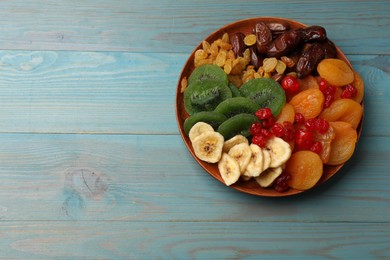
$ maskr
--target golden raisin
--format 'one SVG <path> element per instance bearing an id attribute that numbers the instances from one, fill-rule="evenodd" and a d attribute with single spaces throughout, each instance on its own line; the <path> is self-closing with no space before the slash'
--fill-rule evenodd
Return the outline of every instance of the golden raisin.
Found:
<path id="1" fill-rule="evenodd" d="M 246 46 L 251 46 L 255 44 L 256 42 L 256 35 L 252 34 L 250 34 L 246 36 L 245 35 L 244 42 Z"/>

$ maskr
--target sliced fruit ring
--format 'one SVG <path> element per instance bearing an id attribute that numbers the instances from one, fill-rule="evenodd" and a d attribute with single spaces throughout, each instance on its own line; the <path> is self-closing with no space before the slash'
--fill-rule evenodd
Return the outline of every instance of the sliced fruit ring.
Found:
<path id="1" fill-rule="evenodd" d="M 275 80 L 268 78 L 260 78 L 254 79 L 248 81 L 241 86 L 239 90 L 242 96 L 250 99 L 254 101 L 259 104 L 263 108 L 267 107 L 271 109 L 272 113 L 275 117 L 278 116 L 284 105 L 286 101 L 286 96 L 284 91 L 282 87 Z"/>

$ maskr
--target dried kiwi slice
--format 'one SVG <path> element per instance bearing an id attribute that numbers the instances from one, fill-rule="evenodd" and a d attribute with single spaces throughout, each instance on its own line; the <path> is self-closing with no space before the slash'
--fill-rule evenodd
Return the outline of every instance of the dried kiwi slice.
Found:
<path id="1" fill-rule="evenodd" d="M 187 135 L 192 127 L 194 125 L 199 122 L 203 122 L 207 123 L 212 126 L 215 131 L 219 126 L 221 124 L 228 119 L 225 115 L 224 115 L 214 111 L 202 111 L 197 113 L 196 113 L 187 118 L 184 122 L 184 130 Z"/>
<path id="2" fill-rule="evenodd" d="M 240 134 L 244 136 L 249 137 L 250 133 L 250 126 L 255 122 L 259 122 L 259 119 L 253 114 L 242 113 L 234 116 L 230 118 L 225 121 L 218 127 L 217 131 L 224 136 L 225 140 L 227 140 L 235 136 L 236 135 Z"/>
<path id="3" fill-rule="evenodd" d="M 229 82 L 228 85 L 228 86 L 230 89 L 232 93 L 232 97 L 240 97 L 241 95 L 239 90 L 233 83 Z"/>
<path id="4" fill-rule="evenodd" d="M 201 82 L 196 82 L 189 84 L 184 93 L 184 105 L 185 109 L 189 115 L 199 112 L 204 111 L 210 111 L 214 110 L 217 105 L 224 100 L 232 97 L 232 93 L 228 86 L 223 82 L 209 79 Z"/>
<path id="5" fill-rule="evenodd" d="M 259 78 L 253 79 L 248 81 L 241 86 L 239 90 L 242 96 L 250 99 L 260 104 L 261 108 L 269 107 L 271 110 L 274 116 L 278 115 L 283 107 L 286 101 L 286 96 L 284 91 L 280 84 L 272 79 L 268 78 Z"/>
<path id="6" fill-rule="evenodd" d="M 235 115 L 242 113 L 254 114 L 257 110 L 261 108 L 260 104 L 248 98 L 244 97 L 234 97 L 227 99 L 222 102 L 216 107 L 214 111 L 223 114 L 227 117 L 229 118 Z"/>
<path id="7" fill-rule="evenodd" d="M 214 64 L 204 64 L 194 69 L 189 78 L 188 79 L 188 85 L 195 83 L 203 82 L 211 80 L 223 83 L 226 85 L 228 84 L 228 77 L 224 70 L 222 69 L 218 66 Z"/>

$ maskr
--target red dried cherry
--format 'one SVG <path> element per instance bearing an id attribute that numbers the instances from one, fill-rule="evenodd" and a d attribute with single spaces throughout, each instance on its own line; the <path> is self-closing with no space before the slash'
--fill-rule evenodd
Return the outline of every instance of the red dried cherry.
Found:
<path id="1" fill-rule="evenodd" d="M 321 142 L 317 141 L 315 141 L 309 149 L 310 150 L 315 153 L 320 154 L 322 151 L 322 146 Z"/>
<path id="2" fill-rule="evenodd" d="M 317 130 L 317 120 L 315 118 L 311 118 L 307 120 L 304 125 L 306 129 L 310 130 L 311 131 Z"/>
<path id="3" fill-rule="evenodd" d="M 325 95 L 324 108 L 328 108 L 332 103 L 334 99 L 334 96 L 330 95 Z"/>
<path id="4" fill-rule="evenodd" d="M 352 98 L 356 97 L 357 93 L 357 89 L 351 84 L 349 84 L 345 86 L 343 92 L 341 94 L 341 98 Z"/>
<path id="5" fill-rule="evenodd" d="M 255 114 L 260 120 L 264 120 L 270 118 L 272 116 L 272 112 L 270 108 L 263 108 L 259 109 L 259 110 L 255 112 Z"/>
<path id="6" fill-rule="evenodd" d="M 260 135 L 261 135 L 268 139 L 272 137 L 273 136 L 272 132 L 268 129 L 264 129 L 264 128 L 260 130 Z"/>
<path id="7" fill-rule="evenodd" d="M 314 141 L 314 137 L 312 132 L 308 130 L 304 129 L 299 129 L 295 134 L 295 142 L 300 149 L 308 149 L 313 145 Z"/>
<path id="8" fill-rule="evenodd" d="M 282 79 L 281 84 L 282 88 L 287 92 L 290 93 L 294 93 L 298 91 L 300 86 L 299 82 L 296 77 L 290 76 L 286 76 Z"/>
<path id="9" fill-rule="evenodd" d="M 263 128 L 261 123 L 260 122 L 256 122 L 252 124 L 250 128 L 250 134 L 253 136 L 259 134 L 260 134 L 262 128 Z"/>
<path id="10" fill-rule="evenodd" d="M 329 124 L 326 120 L 322 118 L 318 118 L 316 121 L 316 129 L 319 133 L 324 134 L 329 130 Z"/>
<path id="11" fill-rule="evenodd" d="M 271 128 L 271 132 L 272 132 L 274 136 L 279 137 L 283 137 L 285 134 L 285 129 L 282 124 L 278 123 L 275 123 Z"/>
<path id="12" fill-rule="evenodd" d="M 262 121 L 263 127 L 270 128 L 276 123 L 276 121 L 275 117 L 271 114 L 271 116 L 269 118 L 265 119 Z"/>
<path id="13" fill-rule="evenodd" d="M 285 121 L 283 124 L 283 125 L 285 129 L 285 133 L 283 137 L 282 136 L 283 140 L 287 141 L 287 142 L 292 140 L 294 139 L 295 131 L 294 127 L 292 123 L 288 121 Z"/>
<path id="14" fill-rule="evenodd" d="M 276 191 L 280 192 L 287 191 L 285 190 L 289 189 L 288 181 L 291 179 L 291 175 L 290 175 L 286 173 L 282 173 L 275 181 L 274 188 Z"/>
<path id="15" fill-rule="evenodd" d="M 322 93 L 323 93 L 325 92 L 327 87 L 328 87 L 328 84 L 326 80 L 322 78 L 321 79 L 319 83 L 319 88 Z"/>
<path id="16" fill-rule="evenodd" d="M 260 134 L 258 135 L 256 135 L 252 137 L 252 143 L 258 145 L 258 146 L 263 148 L 264 147 L 265 147 L 268 141 L 268 138 Z"/>
<path id="17" fill-rule="evenodd" d="M 302 114 L 298 112 L 296 114 L 295 112 L 294 122 L 298 124 L 304 124 L 305 120 L 304 116 Z"/>

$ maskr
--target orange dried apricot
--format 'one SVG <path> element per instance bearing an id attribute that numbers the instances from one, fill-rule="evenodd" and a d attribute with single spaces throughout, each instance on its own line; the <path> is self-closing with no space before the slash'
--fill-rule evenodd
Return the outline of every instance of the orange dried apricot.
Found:
<path id="1" fill-rule="evenodd" d="M 357 133 L 350 123 L 339 121 L 334 122 L 330 122 L 330 126 L 334 129 L 335 134 L 335 138 L 332 140 L 331 144 L 330 155 L 327 164 L 332 165 L 338 165 L 344 163 L 350 159 L 354 152 L 357 140 Z"/>
<path id="2" fill-rule="evenodd" d="M 354 74 L 352 70 L 346 62 L 340 59 L 332 59 L 328 58 L 330 59 L 324 59 L 318 64 L 317 69 L 319 75 L 332 85 L 341 87 L 346 85 L 350 83 L 354 80 Z"/>
<path id="3" fill-rule="evenodd" d="M 304 119 L 314 118 L 318 116 L 321 112 L 323 108 L 324 100 L 324 96 L 322 92 L 318 89 L 314 88 L 311 88 L 298 93 L 294 96 L 292 98 L 289 103 L 293 106 L 296 113 L 300 113 L 306 118 Z"/>
<path id="4" fill-rule="evenodd" d="M 281 124 L 286 121 L 293 123 L 294 122 L 295 112 L 294 108 L 291 104 L 287 103 L 286 102 L 282 109 L 280 113 L 277 118 L 277 123 L 281 123 Z"/>
<path id="5" fill-rule="evenodd" d="M 330 157 L 331 145 L 332 140 L 335 138 L 335 134 L 333 129 L 330 125 L 328 129 L 324 134 L 323 134 L 316 131 L 314 133 L 314 140 L 320 142 L 322 146 L 322 149 L 319 155 L 323 163 L 327 163 Z"/>
<path id="6" fill-rule="evenodd" d="M 298 80 L 300 86 L 299 91 L 303 91 L 311 88 L 315 88 L 319 89 L 319 84 L 314 76 L 310 75 L 304 78 Z"/>
<path id="7" fill-rule="evenodd" d="M 354 80 L 352 83 L 352 85 L 356 88 L 357 92 L 357 95 L 352 99 L 359 103 L 361 103 L 363 99 L 364 93 L 364 84 L 363 80 L 358 72 L 354 71 Z"/>
<path id="8" fill-rule="evenodd" d="M 305 150 L 294 152 L 286 164 L 285 172 L 291 176 L 290 180 L 288 182 L 289 186 L 295 189 L 302 190 L 306 190 L 312 188 L 320 179 L 323 173 L 323 164 L 319 155 L 311 151 Z"/>
<path id="9" fill-rule="evenodd" d="M 355 101 L 350 99 L 338 99 L 333 102 L 329 107 L 323 110 L 319 117 L 325 119 L 329 122 L 342 121 L 350 123 L 355 130 L 360 122 L 363 113 L 363 109 L 361 105 Z"/>

